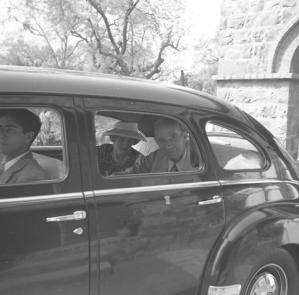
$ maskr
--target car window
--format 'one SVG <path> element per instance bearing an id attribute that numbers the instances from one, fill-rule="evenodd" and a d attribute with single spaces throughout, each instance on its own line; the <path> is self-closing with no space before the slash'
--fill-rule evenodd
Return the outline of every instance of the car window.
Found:
<path id="1" fill-rule="evenodd" d="M 22 107 L 18 108 L 0 108 L 0 115 L 0 185 L 22 184 L 47 181 L 53 181 L 63 179 L 66 175 L 65 152 L 64 146 L 62 117 L 57 110 L 49 108 L 41 108 Z"/>
<path id="2" fill-rule="evenodd" d="M 156 115 L 150 115 L 142 113 L 114 112 L 96 112 L 94 121 L 95 129 L 97 162 L 99 171 L 102 176 L 118 176 L 130 174 L 159 173 L 170 173 L 191 171 L 198 170 L 202 165 L 201 157 L 193 142 L 192 138 L 188 129 L 183 123 L 173 118 Z"/>
<path id="3" fill-rule="evenodd" d="M 262 154 L 254 144 L 244 137 L 231 129 L 225 127 L 211 122 L 208 122 L 206 126 L 206 130 L 212 149 L 220 167 L 225 170 L 255 170 L 264 168 L 266 164 L 266 160 Z"/>

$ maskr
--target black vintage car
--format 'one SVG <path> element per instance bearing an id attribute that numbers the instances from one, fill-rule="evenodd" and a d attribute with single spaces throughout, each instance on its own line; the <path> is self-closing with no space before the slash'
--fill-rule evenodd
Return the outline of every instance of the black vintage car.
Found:
<path id="1" fill-rule="evenodd" d="M 34 69 L 2 68 L 0 72 L 0 109 L 25 108 L 37 114 L 43 122 L 40 133 L 31 147 L 32 155 L 48 175 L 48 179 L 18 183 L 3 182 L 0 187 L 0 294 L 13 295 L 117 295 L 121 294 L 136 295 L 229 295 L 296 295 L 299 291 L 299 173 L 295 163 L 274 137 L 261 124 L 241 110 L 209 95 L 182 87 L 153 82 L 100 75 Z M 117 122 L 135 122 L 147 139 L 132 146 L 145 157 L 160 148 L 154 137 L 154 122 L 162 118 L 170 118 L 180 123 L 188 133 L 188 139 L 196 160 L 195 168 L 185 171 L 101 174 L 101 162 L 98 158 L 98 149 L 110 139 L 104 134 Z"/>

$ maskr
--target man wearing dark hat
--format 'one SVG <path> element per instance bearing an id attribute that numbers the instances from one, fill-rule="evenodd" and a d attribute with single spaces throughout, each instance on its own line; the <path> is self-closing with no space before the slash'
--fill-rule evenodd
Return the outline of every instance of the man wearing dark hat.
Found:
<path id="1" fill-rule="evenodd" d="M 99 169 L 102 175 L 107 176 L 117 172 L 123 171 L 127 168 L 132 166 L 137 159 L 141 154 L 131 147 L 136 144 L 141 140 L 146 141 L 146 137 L 144 135 L 138 128 L 137 123 L 129 122 L 120 122 L 122 121 L 116 123 L 112 129 L 107 131 L 102 135 L 106 136 L 110 136 L 110 140 L 112 141 L 112 144 L 104 144 L 99 147 L 98 152 L 98 163 Z"/>

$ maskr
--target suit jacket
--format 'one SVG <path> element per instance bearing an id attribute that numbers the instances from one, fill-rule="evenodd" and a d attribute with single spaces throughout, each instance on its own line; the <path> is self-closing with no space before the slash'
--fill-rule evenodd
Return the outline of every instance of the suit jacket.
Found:
<path id="1" fill-rule="evenodd" d="M 46 173 L 41 167 L 38 163 L 33 157 L 31 152 L 29 152 L 21 158 L 13 165 L 5 171 L 0 175 L 0 184 L 10 183 L 21 183 L 37 181 L 42 180 L 49 179 L 49 178 Z"/>
<path id="2" fill-rule="evenodd" d="M 169 169 L 168 164 L 168 158 L 160 149 L 156 151 L 151 153 L 147 156 L 143 157 L 139 160 L 137 160 L 133 166 L 127 170 L 127 172 L 132 173 L 140 173 L 161 172 L 168 172 Z M 196 167 L 191 159 L 190 152 L 190 148 L 188 147 L 186 151 L 186 155 L 183 166 L 182 171 L 191 171 L 198 170 L 198 164 L 197 167 Z"/>

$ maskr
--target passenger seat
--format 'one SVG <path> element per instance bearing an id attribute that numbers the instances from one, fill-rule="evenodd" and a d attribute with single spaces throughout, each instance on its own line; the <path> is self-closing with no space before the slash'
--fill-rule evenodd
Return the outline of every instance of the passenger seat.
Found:
<path id="1" fill-rule="evenodd" d="M 46 172 L 49 175 L 50 179 L 60 179 L 64 177 L 65 173 L 65 166 L 62 160 L 56 159 L 52 157 L 47 156 L 34 152 L 32 152 L 33 157 L 36 159 L 39 164 Z"/>

